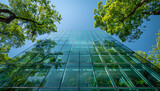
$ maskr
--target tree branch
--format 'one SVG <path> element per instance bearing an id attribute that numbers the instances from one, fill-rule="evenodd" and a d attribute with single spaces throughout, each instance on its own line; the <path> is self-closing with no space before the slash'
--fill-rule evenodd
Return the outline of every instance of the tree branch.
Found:
<path id="1" fill-rule="evenodd" d="M 26 20 L 24 21 L 36 23 L 38 25 L 44 25 L 42 24 L 41 24 L 33 20 L 21 17 L 17 17 L 14 19 Z"/>
<path id="2" fill-rule="evenodd" d="M 122 22 L 129 17 L 133 15 L 138 8 L 142 6 L 145 2 L 150 1 L 148 0 L 142 0 L 141 2 L 136 5 L 136 6 L 128 16 L 124 17 L 121 21 Z"/>
<path id="3" fill-rule="evenodd" d="M 17 17 L 13 12 L 8 9 L 0 9 L 0 14 L 1 12 L 10 14 L 10 16 L 5 18 L 4 17 L 0 17 L 0 22 L 10 23 L 12 20 L 17 19 L 24 20 L 28 22 L 32 22 L 37 24 L 38 25 L 44 25 L 42 24 L 41 24 L 33 20 L 26 18 L 21 17 Z"/>
<path id="4" fill-rule="evenodd" d="M 145 12 L 142 14 L 147 14 L 156 15 L 160 15 L 160 11 L 148 11 L 150 12 Z"/>
<path id="5" fill-rule="evenodd" d="M 0 14 L 1 12 L 10 14 L 10 16 L 6 18 L 0 17 L 0 21 L 2 22 L 9 23 L 13 20 L 15 19 L 16 15 L 11 11 L 7 9 L 0 9 Z"/>

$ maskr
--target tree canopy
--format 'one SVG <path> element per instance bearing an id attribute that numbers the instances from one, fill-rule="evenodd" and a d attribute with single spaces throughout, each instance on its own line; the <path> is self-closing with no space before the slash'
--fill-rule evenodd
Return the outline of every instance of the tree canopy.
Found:
<path id="1" fill-rule="evenodd" d="M 8 60 L 7 54 L 10 49 L 10 47 L 19 47 L 25 44 L 25 40 L 30 40 L 34 41 L 37 36 L 40 35 L 47 33 L 49 33 L 52 31 L 57 31 L 55 23 L 56 22 L 60 23 L 61 17 L 61 16 L 54 8 L 56 7 L 50 4 L 50 0 L 8 0 L 9 4 L 10 5 L 7 5 L 0 3 L 0 60 Z M 7 58 L 3 58 L 6 56 Z"/>
<path id="2" fill-rule="evenodd" d="M 160 29 L 158 33 L 159 34 L 155 34 L 159 37 L 156 38 L 157 44 L 152 46 L 153 47 L 151 52 L 150 50 L 149 53 L 148 56 L 146 52 L 138 51 L 136 51 L 139 55 L 148 60 L 154 64 L 158 67 L 160 68 Z"/>
<path id="3" fill-rule="evenodd" d="M 101 30 L 103 30 L 112 35 L 118 35 L 122 42 L 127 41 L 132 41 L 140 38 L 140 36 L 143 32 L 141 29 L 141 27 L 147 27 L 145 26 L 141 26 L 145 19 L 147 21 L 151 20 L 149 18 L 150 15 L 160 15 L 160 4 L 159 0 L 106 0 L 106 3 L 103 5 L 101 0 L 98 4 L 98 6 L 96 10 L 95 8 L 93 13 L 95 14 L 94 18 L 95 20 L 94 27 L 100 27 Z"/>

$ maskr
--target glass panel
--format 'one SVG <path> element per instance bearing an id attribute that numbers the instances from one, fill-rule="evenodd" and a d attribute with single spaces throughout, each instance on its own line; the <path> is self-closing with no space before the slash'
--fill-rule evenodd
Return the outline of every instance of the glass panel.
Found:
<path id="1" fill-rule="evenodd" d="M 139 91 L 137 89 L 133 88 L 119 88 L 119 91 Z"/>
<path id="2" fill-rule="evenodd" d="M 127 63 L 125 61 L 121 59 L 118 55 L 112 55 L 115 60 L 119 63 Z"/>
<path id="3" fill-rule="evenodd" d="M 68 62 L 69 60 L 69 63 L 74 63 L 79 64 L 79 55 L 70 55 L 69 58 Z"/>
<path id="4" fill-rule="evenodd" d="M 124 77 L 122 73 L 120 71 L 120 66 L 119 68 L 117 64 L 110 64 L 112 65 L 107 65 L 107 66 L 112 77 L 114 81 L 118 87 L 131 87 L 130 82 L 125 78 L 127 77 Z"/>
<path id="5" fill-rule="evenodd" d="M 80 45 L 87 45 L 88 44 L 87 41 L 80 41 Z"/>
<path id="6" fill-rule="evenodd" d="M 97 46 L 101 46 L 101 43 L 98 41 L 94 41 L 95 45 Z"/>
<path id="7" fill-rule="evenodd" d="M 16 88 L 0 88 L 1 91 L 37 91 L 39 89 L 37 88 L 18 88 L 14 87 Z"/>
<path id="8" fill-rule="evenodd" d="M 98 55 L 98 53 L 95 47 L 91 46 L 89 46 L 89 50 L 91 55 Z"/>
<path id="9" fill-rule="evenodd" d="M 60 88 L 60 91 L 78 91 L 78 88 Z"/>
<path id="10" fill-rule="evenodd" d="M 100 91 L 118 91 L 118 89 L 114 88 L 100 88 L 99 87 Z"/>
<path id="11" fill-rule="evenodd" d="M 70 53 L 70 55 L 79 55 L 79 46 L 78 45 L 76 46 L 72 46 Z"/>
<path id="12" fill-rule="evenodd" d="M 136 72 L 131 68 L 129 64 L 120 64 L 120 65 L 130 79 L 134 84 L 136 87 L 148 87 L 148 85 Z"/>
<path id="13" fill-rule="evenodd" d="M 31 75 L 27 78 L 27 82 L 26 80 L 22 86 L 27 87 L 39 87 L 40 85 L 44 85 L 42 84 L 41 84 L 43 80 L 48 73 L 48 72 L 51 68 L 51 66 L 49 65 L 44 65 L 43 64 L 39 65 L 40 66 L 41 66 L 38 70 L 38 66 L 37 64 L 37 67 L 33 70 Z"/>
<path id="14" fill-rule="evenodd" d="M 64 55 L 67 54 L 65 55 L 69 54 L 69 53 L 71 46 L 63 46 L 62 50 L 61 51 Z"/>
<path id="15" fill-rule="evenodd" d="M 43 79 L 47 73 L 50 68 L 50 66 L 46 66 L 41 64 L 37 65 L 39 64 L 33 65 L 35 64 L 27 64 L 25 65 L 16 72 L 16 74 L 14 74 L 11 78 L 7 78 L 9 79 L 3 84 L 3 86 L 8 87 L 15 87 L 19 86 L 26 87 L 35 87 L 40 86 L 40 84 Z M 42 74 L 44 75 L 41 75 Z"/>
<path id="16" fill-rule="evenodd" d="M 80 61 L 81 65 L 83 63 L 91 63 L 91 60 L 89 55 L 80 55 Z"/>
<path id="17" fill-rule="evenodd" d="M 99 91 L 98 88 L 80 88 L 80 91 Z"/>
<path id="18" fill-rule="evenodd" d="M 94 56 L 91 56 L 91 60 L 92 60 L 94 64 L 97 63 L 102 63 L 98 55 Z"/>
<path id="19" fill-rule="evenodd" d="M 62 67 L 58 67 L 58 69 L 55 69 L 52 65 L 52 67 L 48 74 L 44 80 L 41 86 L 42 87 L 59 87 L 63 74 L 64 70 L 64 69 L 63 65 Z"/>
<path id="20" fill-rule="evenodd" d="M 92 65 L 84 64 L 82 65 L 81 63 L 80 68 L 81 68 L 80 73 L 80 87 L 96 87 L 97 86 L 96 83 L 93 73 Z"/>
<path id="21" fill-rule="evenodd" d="M 134 60 L 131 59 L 130 56 L 124 55 L 122 55 L 127 61 L 131 63 L 135 63 Z"/>
<path id="22" fill-rule="evenodd" d="M 39 90 L 38 91 L 58 91 L 58 88 L 39 88 Z M 33 90 L 29 90 L 27 91 L 31 91 Z M 36 91 L 38 90 L 34 90 Z"/>
<path id="23" fill-rule="evenodd" d="M 79 41 L 72 41 L 72 45 L 79 45 Z"/>
<path id="24" fill-rule="evenodd" d="M 67 66 L 66 70 L 64 74 L 64 78 L 63 76 L 61 87 L 78 87 L 79 81 L 79 65 L 77 64 L 78 65 L 74 64 L 67 64 Z"/>
<path id="25" fill-rule="evenodd" d="M 80 46 L 80 55 L 89 55 L 89 53 L 88 46 Z"/>
<path id="26" fill-rule="evenodd" d="M 134 67 L 147 79 L 152 85 L 156 87 L 160 87 L 160 81 L 159 81 L 155 78 L 153 72 L 151 76 L 151 72 L 150 74 L 149 72 L 144 69 L 146 68 L 142 68 L 142 64 L 133 64 Z"/>
<path id="27" fill-rule="evenodd" d="M 111 81 L 110 80 L 104 68 L 104 65 L 94 65 L 95 74 L 98 86 L 101 87 L 112 87 Z"/>
<path id="28" fill-rule="evenodd" d="M 105 63 L 117 63 L 108 55 L 104 55 L 106 56 L 102 56 L 103 59 Z"/>
<path id="29" fill-rule="evenodd" d="M 139 88 L 138 91 L 158 91 L 156 89 L 152 88 Z"/>

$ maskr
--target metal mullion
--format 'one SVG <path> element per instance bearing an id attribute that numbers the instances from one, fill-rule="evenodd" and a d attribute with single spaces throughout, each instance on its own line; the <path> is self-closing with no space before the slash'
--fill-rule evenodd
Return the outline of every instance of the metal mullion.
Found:
<path id="1" fill-rule="evenodd" d="M 159 82 L 160 80 L 160 76 L 159 78 L 158 74 L 156 74 L 153 70 L 152 72 L 149 68 L 148 70 L 148 66 L 147 68 L 144 64 L 140 64 L 142 65 L 142 69 L 143 68 L 149 73 L 151 74 L 149 75 L 154 74 L 151 76 L 155 77 Z"/>
<path id="2" fill-rule="evenodd" d="M 91 54 L 89 50 L 90 55 L 90 59 L 92 64 L 93 74 L 94 78 L 96 82 L 96 88 L 97 86 L 99 91 L 99 88 L 96 77 L 95 70 L 92 59 L 91 58 Z M 90 33 L 89 31 L 89 35 L 91 39 L 93 41 L 94 41 L 90 34 Z M 93 43 L 94 43 L 95 42 L 93 42 Z M 89 49 L 89 46 L 88 47 Z"/>
<path id="3" fill-rule="evenodd" d="M 105 51 L 107 51 L 109 54 L 108 56 L 110 56 L 114 60 L 114 62 L 119 63 L 112 56 L 109 51 L 105 48 L 104 45 L 99 41 L 101 45 L 103 46 L 104 49 L 105 49 Z M 99 51 L 99 50 L 98 51 Z M 100 53 L 100 52 L 99 53 Z M 102 59 L 103 59 L 103 58 Z"/>
<path id="4" fill-rule="evenodd" d="M 45 59 L 46 57 L 47 56 L 43 57 L 39 63 Z M 28 77 L 32 74 L 33 70 L 32 70 L 27 77 Z M 20 68 L 19 70 L 23 69 L 24 68 Z M 21 67 L 25 67 L 23 66 L 25 65 L 21 66 Z M 34 65 L 33 63 L 31 66 Z M 17 75 L 20 74 L 19 72 Z M 28 63 L 27 61 L 26 65 Z M 34 60 L 33 58 L 32 60 Z M 37 55 L 38 57 L 38 54 Z M 41 65 L 41 64 L 40 63 L 40 65 Z M 39 66 L 39 68 L 40 68 L 40 67 Z M 27 79 L 27 78 L 26 77 L 26 79 Z M 25 82 L 25 81 L 24 80 L 24 82 Z"/>
<path id="5" fill-rule="evenodd" d="M 48 72 L 47 73 L 41 82 L 39 87 L 38 87 L 37 91 L 40 89 L 42 84 L 46 78 L 52 67 L 48 70 Z"/>
<path id="6" fill-rule="evenodd" d="M 62 82 L 64 79 L 65 75 L 68 62 L 68 60 L 69 58 L 72 45 L 71 45 L 69 53 L 67 59 L 66 65 L 65 65 L 62 77 L 60 81 L 60 84 L 58 88 L 58 91 L 60 91 L 60 88 L 62 84 Z M 70 33 L 71 35 L 71 32 Z M 68 35 L 68 37 L 69 37 L 69 36 Z"/>
<path id="7" fill-rule="evenodd" d="M 43 80 L 46 79 L 47 76 L 50 71 L 51 68 L 50 68 L 47 73 Z M 64 43 L 60 50 L 61 51 L 65 44 L 65 43 Z M 66 38 L 65 42 L 68 40 Z M 44 82 L 42 80 L 41 84 Z M 38 90 L 40 88 L 39 86 Z M 42 85 L 40 85 L 40 86 L 41 86 Z"/>
<path id="8" fill-rule="evenodd" d="M 17 72 L 23 68 L 19 68 L 18 71 L 11 76 L 10 79 L 15 75 L 16 75 Z M 37 55 L 33 57 L 30 61 L 37 57 L 38 53 Z M 22 67 L 28 63 L 29 62 L 25 63 L 25 64 L 20 67 Z M 4 84 L 6 81 L 7 83 L 7 79 L 5 82 L 0 85 L 0 86 Z"/>
<path id="9" fill-rule="evenodd" d="M 134 83 L 132 82 L 124 71 L 118 63 L 118 67 L 119 66 L 121 72 L 127 79 L 130 83 L 131 86 L 136 87 Z"/>
<path id="10" fill-rule="evenodd" d="M 21 85 L 25 83 L 27 79 L 34 71 L 35 70 L 32 70 L 29 75 L 28 75 L 26 79 Z M 39 67 L 40 68 L 35 68 L 37 69 L 41 68 Z M 43 59 L 42 58 L 42 60 L 43 60 Z M 34 64 L 33 63 L 33 65 L 34 65 Z M 40 65 L 41 65 L 41 64 L 40 63 Z M 42 81 L 43 81 L 43 80 L 42 79 Z"/>
<path id="11" fill-rule="evenodd" d="M 80 91 L 80 33 L 78 33 L 79 35 L 79 80 L 78 83 L 79 81 L 78 86 L 78 91 Z"/>
<path id="12" fill-rule="evenodd" d="M 122 45 L 128 49 L 132 52 L 134 52 L 132 50 L 123 44 L 112 37 L 111 36 L 112 39 L 117 41 L 118 43 Z"/>
<path id="13" fill-rule="evenodd" d="M 120 44 L 122 44 L 124 46 L 123 44 L 113 38 L 109 36 L 110 38 L 116 41 Z M 115 44 L 121 48 L 121 46 L 117 45 L 117 43 L 115 43 Z M 106 37 L 109 37 L 104 34 L 103 35 Z M 132 50 L 127 47 L 128 49 L 132 51 Z M 102 33 L 101 32 L 101 34 L 102 34 Z M 125 45 L 125 47 L 126 47 L 126 46 Z"/>
<path id="14" fill-rule="evenodd" d="M 115 52 L 119 53 L 117 54 L 121 56 L 120 58 L 124 57 L 118 52 L 120 51 L 115 50 L 117 51 Z M 131 62 L 126 61 L 126 59 L 124 58 L 125 60 L 122 59 L 124 62 L 129 63 Z M 114 48 L 113 46 L 114 50 L 116 49 Z M 113 56 L 113 58 L 114 58 L 114 57 Z M 117 63 L 118 63 L 118 62 L 117 61 Z"/>
<path id="15" fill-rule="evenodd" d="M 56 33 L 58 34 L 56 35 L 55 31 L 50 38 L 52 38 L 58 36 L 61 32 L 62 31 Z M 48 37 L 48 36 L 47 35 L 47 37 Z"/>
<path id="16" fill-rule="evenodd" d="M 12 75 L 12 77 L 10 77 L 10 79 L 9 79 L 11 81 L 13 79 L 14 76 L 17 76 L 18 74 L 20 74 L 21 71 L 23 68 L 22 67 L 24 67 L 24 66 L 21 66 L 21 68 L 15 74 Z M 7 80 L 3 83 L 3 85 L 9 80 Z M 33 63 L 32 65 L 34 65 Z M 30 73 L 32 73 L 32 71 Z M 16 74 L 17 73 L 17 74 Z"/>
<path id="17" fill-rule="evenodd" d="M 22 66 L 21 67 L 25 66 L 26 64 L 32 60 L 33 60 L 40 54 L 38 53 L 37 55 L 33 57 L 30 61 L 27 62 Z M 15 73 L 11 78 L 15 75 L 17 74 Z M 45 56 L 44 58 L 41 59 L 44 60 Z M 18 69 L 21 70 L 23 68 Z M 34 64 L 33 63 L 33 65 L 34 65 Z M 19 74 L 19 73 L 18 72 L 18 74 Z M 28 74 L 28 76 L 29 76 L 29 75 Z"/>
<path id="18" fill-rule="evenodd" d="M 149 86 L 154 87 L 142 74 L 135 68 L 134 67 L 131 63 L 130 65 L 132 69 L 133 67 L 133 69 L 141 78 L 142 79 L 146 82 Z"/>
<path id="19" fill-rule="evenodd" d="M 99 50 L 97 48 L 99 55 L 99 56 L 101 60 L 105 66 L 106 67 L 105 71 L 106 69 L 106 72 L 108 75 L 111 81 L 113 86 L 116 87 L 117 87 L 116 83 L 115 83 L 111 74 L 109 71 L 108 67 L 107 66 L 104 61 L 104 60 L 101 59 L 103 59 L 101 55 L 100 54 Z M 102 45 L 103 44 L 99 41 L 101 45 L 103 46 L 105 45 Z M 98 40 L 100 39 L 98 38 L 97 38 Z M 95 43 L 95 45 L 96 45 L 96 44 Z"/>

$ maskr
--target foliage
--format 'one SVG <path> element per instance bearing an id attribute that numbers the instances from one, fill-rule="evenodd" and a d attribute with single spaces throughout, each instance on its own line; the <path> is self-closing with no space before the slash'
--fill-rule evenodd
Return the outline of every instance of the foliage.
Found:
<path id="1" fill-rule="evenodd" d="M 142 33 L 142 31 L 140 27 L 145 19 L 147 21 L 151 20 L 148 17 L 151 15 L 160 15 L 160 4 L 159 0 L 106 0 L 106 1 L 105 5 L 102 5 L 102 1 L 101 0 L 98 4 L 98 6 L 96 10 L 95 8 L 93 13 L 95 14 L 94 19 L 95 19 L 94 26 L 95 27 L 100 27 L 100 29 L 106 31 L 106 32 L 111 34 L 112 35 L 118 35 L 122 42 L 127 41 L 125 40 L 131 41 L 135 39 L 138 39 Z"/>
<path id="2" fill-rule="evenodd" d="M 151 47 L 154 47 L 151 49 L 153 50 L 149 52 L 149 55 L 146 54 L 146 52 L 138 51 L 135 52 L 137 53 L 144 58 L 148 60 L 154 64 L 158 67 L 160 67 L 160 29 L 157 35 L 156 33 L 157 37 L 158 36 L 156 40 L 157 42 L 157 44 Z"/>
<path id="3" fill-rule="evenodd" d="M 61 14 L 60 16 L 57 11 L 53 8 L 56 6 L 50 5 L 50 0 L 8 0 L 9 4 L 10 5 L 7 5 L 0 3 L 0 49 L 4 49 L 1 51 L 0 52 L 0 61 L 8 60 L 9 58 L 7 55 L 7 53 L 10 49 L 10 47 L 19 47 L 25 44 L 25 40 L 32 40 L 32 43 L 38 35 L 42 35 L 43 34 L 57 31 L 56 28 L 55 22 L 60 22 L 61 18 Z"/>

